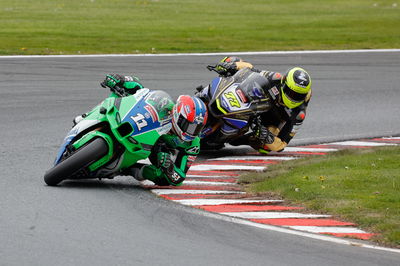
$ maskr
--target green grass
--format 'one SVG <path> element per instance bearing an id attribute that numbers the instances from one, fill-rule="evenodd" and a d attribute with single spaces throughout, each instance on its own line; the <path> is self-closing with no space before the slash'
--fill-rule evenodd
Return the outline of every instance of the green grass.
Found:
<path id="1" fill-rule="evenodd" d="M 114 53 L 158 53 L 245 51 L 323 49 L 359 49 L 382 48 L 400 48 L 400 6 L 393 5 L 393 0 L 306 0 L 302 1 L 292 0 L 273 1 L 265 0 L 106 0 L 0 0 L 0 55 L 19 54 L 77 54 Z"/>
<path id="2" fill-rule="evenodd" d="M 253 193 L 270 194 L 284 198 L 294 204 L 305 206 L 308 210 L 331 214 L 343 220 L 354 222 L 367 231 L 377 233 L 373 240 L 383 244 L 400 247 L 400 147 L 388 147 L 372 149 L 347 150 L 320 157 L 313 157 L 285 162 L 269 167 L 266 172 L 257 174 L 251 173 L 241 177 L 240 182 L 247 185 L 248 191 Z"/>

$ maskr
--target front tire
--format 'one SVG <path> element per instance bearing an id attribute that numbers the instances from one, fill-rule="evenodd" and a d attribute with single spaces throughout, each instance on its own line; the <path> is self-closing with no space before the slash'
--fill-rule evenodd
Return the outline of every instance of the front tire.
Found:
<path id="1" fill-rule="evenodd" d="M 52 168 L 45 173 L 44 178 L 45 183 L 50 186 L 55 186 L 64 180 L 68 178 L 81 169 L 86 167 L 104 156 L 108 153 L 108 146 L 106 142 L 103 138 L 95 138 L 93 141 L 76 151 L 73 155 L 69 157 Z"/>

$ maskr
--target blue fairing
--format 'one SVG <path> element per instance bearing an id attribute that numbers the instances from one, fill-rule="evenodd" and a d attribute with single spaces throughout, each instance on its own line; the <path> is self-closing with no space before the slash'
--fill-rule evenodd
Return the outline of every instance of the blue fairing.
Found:
<path id="1" fill-rule="evenodd" d="M 211 83 L 210 90 L 211 94 L 211 98 L 214 98 L 214 95 L 216 91 L 221 80 L 221 78 L 219 77 L 215 78 L 214 78 Z"/>
<path id="2" fill-rule="evenodd" d="M 132 126 L 134 130 L 131 136 L 139 135 L 149 131 L 160 127 L 161 125 L 158 116 L 157 112 L 153 106 L 149 104 L 142 98 L 136 105 L 132 107 L 132 108 L 123 119 L 122 122 L 129 122 Z"/>
<path id="3" fill-rule="evenodd" d="M 239 129 L 243 128 L 244 127 L 248 124 L 248 121 L 247 120 L 243 120 L 228 118 L 222 118 L 230 124 L 234 126 Z"/>
<path id="4" fill-rule="evenodd" d="M 56 165 L 60 162 L 61 158 L 64 153 L 67 146 L 68 145 L 70 144 L 73 138 L 77 135 L 79 131 L 78 128 L 75 127 L 71 129 L 71 130 L 65 138 L 63 143 L 60 148 L 57 154 L 57 156 L 55 160 L 54 165 Z"/>

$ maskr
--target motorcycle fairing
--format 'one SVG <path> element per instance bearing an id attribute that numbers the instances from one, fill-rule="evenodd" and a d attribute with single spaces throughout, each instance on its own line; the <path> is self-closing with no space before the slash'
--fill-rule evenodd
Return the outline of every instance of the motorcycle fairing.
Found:
<path id="1" fill-rule="evenodd" d="M 135 105 L 131 109 L 125 116 L 120 123 L 129 122 L 133 128 L 133 131 L 130 136 L 134 136 L 142 134 L 152 130 L 160 126 L 160 123 L 157 116 L 155 114 L 157 113 L 152 106 L 148 104 L 144 101 L 140 101 Z"/>
<path id="2" fill-rule="evenodd" d="M 135 105 L 123 115 L 121 123 L 127 122 L 132 126 L 133 130 L 130 135 L 136 139 L 140 143 L 149 145 L 153 145 L 159 136 L 169 132 L 172 126 L 170 122 L 171 119 L 170 114 L 166 113 L 170 99 L 166 93 L 161 91 L 150 91 L 147 89 L 141 89 L 133 96 L 128 97 L 134 97 L 137 101 Z M 127 97 L 122 100 L 128 100 Z"/>
<path id="3" fill-rule="evenodd" d="M 96 120 L 82 120 L 82 121 L 75 125 L 70 131 L 64 139 L 63 143 L 59 149 L 54 164 L 55 165 L 59 163 L 66 149 L 66 148 L 79 133 L 96 124 L 100 121 Z"/>
<path id="4" fill-rule="evenodd" d="M 245 100 L 247 99 L 242 97 L 243 93 L 239 87 L 240 83 L 235 83 L 230 86 L 224 91 L 222 92 L 216 100 L 217 106 L 220 111 L 224 114 L 235 113 L 239 113 L 248 110 L 251 103 Z"/>
<path id="5" fill-rule="evenodd" d="M 211 83 L 210 90 L 210 99 L 214 98 L 215 93 L 217 92 L 217 88 L 218 88 L 220 83 L 222 79 L 223 78 L 218 77 L 216 78 L 214 78 Z"/>
<path id="6" fill-rule="evenodd" d="M 238 129 L 235 128 L 227 124 L 223 124 L 221 128 L 221 132 L 222 131 L 227 134 L 234 134 L 238 132 Z"/>
<path id="7" fill-rule="evenodd" d="M 249 123 L 247 122 L 249 121 L 245 120 L 230 118 L 223 118 L 224 121 L 233 126 L 236 128 L 240 129 L 244 127 Z"/>

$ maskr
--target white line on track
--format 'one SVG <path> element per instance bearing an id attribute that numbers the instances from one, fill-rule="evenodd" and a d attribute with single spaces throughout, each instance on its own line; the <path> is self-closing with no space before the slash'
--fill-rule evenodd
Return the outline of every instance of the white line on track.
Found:
<path id="1" fill-rule="evenodd" d="M 239 191 L 233 191 L 213 190 L 194 190 L 176 189 L 153 189 L 152 192 L 158 195 L 178 194 L 245 194 L 245 192 Z"/>
<path id="2" fill-rule="evenodd" d="M 400 140 L 400 137 L 383 137 L 385 138 L 381 138 L 384 140 Z"/>
<path id="3" fill-rule="evenodd" d="M 237 183 L 235 182 L 217 182 L 203 181 L 189 180 L 185 180 L 184 183 L 186 185 L 192 185 L 196 186 L 196 185 L 213 186 L 222 186 L 233 185 L 237 185 Z"/>
<path id="4" fill-rule="evenodd" d="M 219 214 L 221 214 L 239 218 L 250 219 L 270 219 L 289 218 L 321 218 L 332 217 L 329 215 L 307 214 L 291 212 L 265 212 L 259 211 L 261 212 L 224 212 Z"/>
<path id="5" fill-rule="evenodd" d="M 235 160 L 264 160 L 268 161 L 273 160 L 290 160 L 297 159 L 294 157 L 276 156 L 237 156 L 235 157 L 222 157 L 209 159 L 206 161 L 216 161 Z"/>
<path id="6" fill-rule="evenodd" d="M 206 185 L 213 186 L 224 186 L 229 185 L 233 186 L 238 184 L 235 182 L 217 182 L 203 181 L 189 180 L 185 180 L 184 183 L 186 185 L 203 185 L 208 186 Z M 155 184 L 151 181 L 147 180 L 145 180 L 141 181 L 141 184 L 144 185 L 150 186 Z M 188 174 L 187 178 L 194 177 L 196 176 L 189 176 Z M 208 179 L 212 179 L 215 177 L 211 177 Z M 203 176 L 197 176 L 200 177 L 205 177 Z M 164 190 L 166 189 L 161 189 Z"/>
<path id="7" fill-rule="evenodd" d="M 196 175 L 190 174 L 185 176 L 188 178 L 200 178 L 211 179 L 215 179 L 222 178 L 220 179 L 231 178 L 235 178 L 235 176 L 225 175 Z"/>
<path id="8" fill-rule="evenodd" d="M 164 54 L 100 54 L 78 55 L 22 55 L 0 56 L 0 59 L 19 58 L 71 58 L 78 57 L 76 58 L 95 57 L 144 57 L 177 56 L 202 56 L 225 55 L 279 55 L 302 54 L 324 54 L 347 53 L 383 53 L 400 52 L 400 49 L 363 49 L 359 50 L 315 50 L 293 51 L 263 51 L 255 52 L 257 51 L 249 52 L 230 52 L 208 53 L 186 53 Z"/>
<path id="9" fill-rule="evenodd" d="M 261 171 L 265 169 L 265 167 L 263 166 L 240 165 L 216 165 L 198 164 L 200 165 L 195 165 L 191 166 L 190 170 L 192 171 L 195 170 L 193 171 L 216 170 L 233 170 L 252 171 Z"/>
<path id="10" fill-rule="evenodd" d="M 370 147 L 377 146 L 396 146 L 396 144 L 392 143 L 387 143 L 371 142 L 353 141 L 345 141 L 343 142 L 337 142 L 322 144 L 325 145 L 334 145 L 351 146 L 372 146 Z"/>
<path id="11" fill-rule="evenodd" d="M 316 148 L 298 147 L 286 147 L 283 152 L 332 152 L 337 151 L 337 149 L 331 148 Z"/>
<path id="12" fill-rule="evenodd" d="M 281 200 L 251 200 L 231 199 L 189 199 L 185 200 L 175 200 L 173 201 L 187 206 L 208 205 L 213 205 L 232 204 L 236 204 L 257 203 L 277 203 L 284 202 Z"/>

